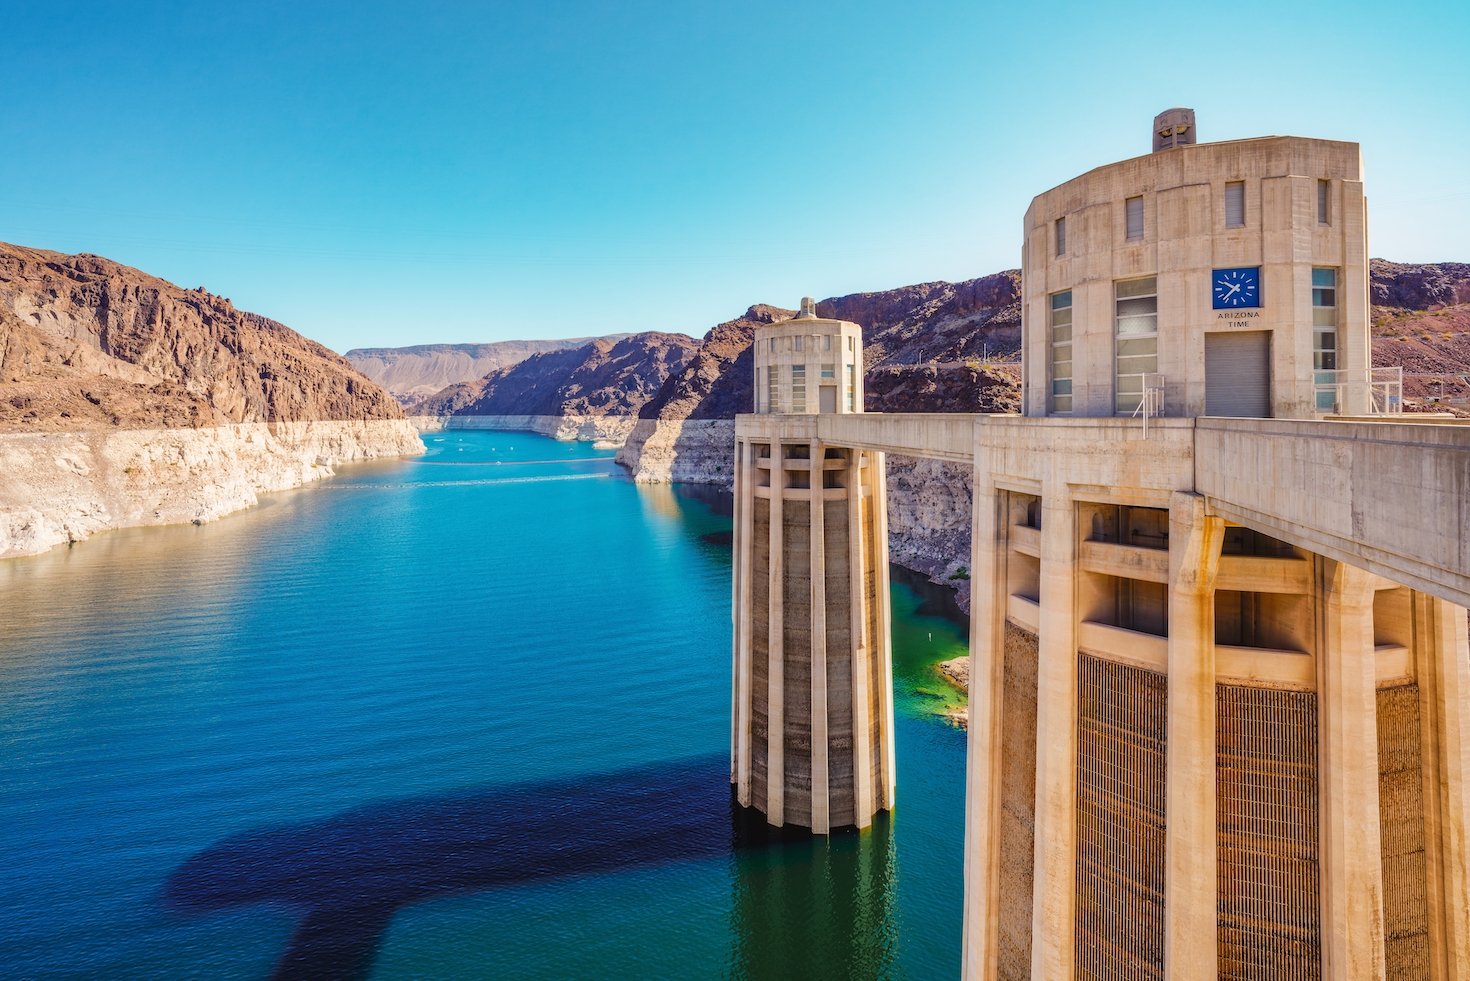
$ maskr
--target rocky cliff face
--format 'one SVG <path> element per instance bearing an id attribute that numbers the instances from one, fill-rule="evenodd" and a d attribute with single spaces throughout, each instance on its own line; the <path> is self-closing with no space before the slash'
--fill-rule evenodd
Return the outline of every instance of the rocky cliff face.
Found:
<path id="1" fill-rule="evenodd" d="M 616 342 L 598 339 L 576 349 L 534 355 L 517 364 L 492 373 L 479 380 L 457 384 L 410 406 L 409 411 L 418 416 L 450 417 L 533 416 L 614 416 L 636 418 L 646 403 L 656 395 L 670 375 L 679 373 L 697 353 L 701 343 L 686 335 L 649 332 L 629 336 Z"/>
<path id="2" fill-rule="evenodd" d="M 84 426 L 134 427 L 319 420 L 403 419 L 396 401 L 333 352 L 273 320 L 234 308 L 229 300 L 199 289 L 188 290 L 98 256 L 61 254 L 0 243 L 0 431 L 72 430 Z"/>
<path id="3" fill-rule="evenodd" d="M 335 354 L 276 321 L 234 308 L 228 299 L 177 286 L 101 257 L 54 253 L 0 243 L 0 556 L 27 554 L 104 529 L 128 525 L 207 520 L 254 503 L 257 494 L 329 475 L 338 461 L 422 452 L 422 444 L 394 399 Z"/>
<path id="4" fill-rule="evenodd" d="M 473 381 L 518 363 L 535 354 L 578 348 L 597 338 L 582 337 L 550 340 L 515 340 L 478 344 L 433 344 L 394 348 L 363 348 L 346 351 L 344 358 L 363 374 L 384 388 L 402 403 L 407 404 L 423 399 L 457 383 Z M 615 343 L 630 334 L 611 334 L 600 339 Z"/>
<path id="5" fill-rule="evenodd" d="M 100 531 L 125 527 L 211 521 L 257 503 L 258 495 L 295 487 L 330 476 L 339 464 L 376 457 L 422 453 L 424 448 L 413 425 L 405 419 L 251 423 L 201 428 L 141 429 L 114 428 L 79 432 L 0 433 L 0 558 L 37 554 L 59 544 L 82 540 Z"/>

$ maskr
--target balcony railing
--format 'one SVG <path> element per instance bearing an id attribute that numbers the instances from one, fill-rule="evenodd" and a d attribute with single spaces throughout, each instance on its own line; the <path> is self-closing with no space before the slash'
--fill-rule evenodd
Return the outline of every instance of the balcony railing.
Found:
<path id="1" fill-rule="evenodd" d="M 1314 406 L 1317 412 L 1325 414 L 1342 414 L 1347 411 L 1347 393 L 1355 385 L 1364 385 L 1367 395 L 1366 412 L 1375 415 L 1400 414 L 1403 409 L 1402 366 L 1372 368 L 1365 371 L 1329 370 L 1314 372 Z"/>

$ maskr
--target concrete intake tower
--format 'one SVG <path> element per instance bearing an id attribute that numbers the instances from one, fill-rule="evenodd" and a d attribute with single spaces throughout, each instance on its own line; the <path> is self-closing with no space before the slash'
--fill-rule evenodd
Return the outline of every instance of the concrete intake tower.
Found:
<path id="1" fill-rule="evenodd" d="M 755 412 L 736 444 L 736 469 L 732 740 L 732 778 L 741 805 L 758 809 L 772 826 L 796 825 L 820 834 L 841 826 L 867 827 L 876 811 L 892 808 L 894 791 L 893 709 L 883 453 L 826 446 L 815 434 L 818 415 L 862 413 L 863 373 L 861 330 L 855 323 L 817 317 L 813 299 L 804 298 L 799 316 L 755 330 Z"/>

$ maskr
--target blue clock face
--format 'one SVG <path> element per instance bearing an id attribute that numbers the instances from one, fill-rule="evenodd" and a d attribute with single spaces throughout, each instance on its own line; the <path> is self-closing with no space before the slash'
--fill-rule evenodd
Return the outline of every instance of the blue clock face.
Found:
<path id="1" fill-rule="evenodd" d="M 1259 266 L 1242 268 L 1214 270 L 1212 280 L 1213 309 L 1254 308 L 1260 306 Z"/>

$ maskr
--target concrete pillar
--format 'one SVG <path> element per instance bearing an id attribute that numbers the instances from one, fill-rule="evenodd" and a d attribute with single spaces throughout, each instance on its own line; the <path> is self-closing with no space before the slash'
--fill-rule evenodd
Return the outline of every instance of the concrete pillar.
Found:
<path id="1" fill-rule="evenodd" d="M 1372 981 L 1386 976 L 1376 714 L 1376 669 L 1373 624 L 1374 577 L 1368 571 L 1330 560 L 1322 560 L 1322 630 L 1317 652 L 1320 725 L 1319 790 L 1321 800 L 1323 981 Z"/>
<path id="2" fill-rule="evenodd" d="M 754 446 L 748 441 L 737 446 L 737 503 L 735 549 L 741 557 L 735 569 L 737 587 L 735 615 L 738 647 L 737 684 L 738 711 L 737 798 L 742 806 L 751 807 L 750 778 L 752 746 L 752 620 L 754 512 L 755 488 L 758 476 Z"/>
<path id="3" fill-rule="evenodd" d="M 1004 495 L 994 487 L 988 462 L 977 452 L 973 481 L 971 581 L 971 671 L 966 770 L 962 981 L 993 981 L 997 975 L 1002 784 L 1002 715 L 1004 684 L 1004 632 L 1007 591 L 1005 563 L 1005 521 L 1001 520 Z"/>
<path id="4" fill-rule="evenodd" d="M 865 531 L 862 520 L 863 478 L 863 452 L 853 448 L 849 453 L 846 484 L 848 498 L 851 637 L 852 653 L 852 700 L 856 823 L 859 828 L 868 828 L 875 810 L 869 733 L 871 724 L 871 665 L 872 640 L 869 636 L 864 588 L 865 556 Z"/>
<path id="5" fill-rule="evenodd" d="M 891 643 L 890 573 L 888 559 L 888 530 L 886 496 L 886 455 L 880 451 L 870 455 L 870 477 L 873 499 L 873 533 L 875 543 L 877 590 L 876 616 L 878 635 L 871 646 L 872 654 L 880 659 L 883 702 L 883 716 L 880 722 L 880 743 L 883 748 L 882 787 L 882 806 L 891 811 L 895 805 L 896 769 L 894 741 L 894 704 Z"/>
<path id="6" fill-rule="evenodd" d="M 1432 978 L 1436 981 L 1470 981 L 1470 845 L 1465 824 L 1470 813 L 1470 652 L 1467 648 L 1466 609 L 1416 591 L 1412 596 L 1413 631 L 1424 740 L 1425 837 Z"/>
<path id="7" fill-rule="evenodd" d="M 782 505 L 785 485 L 784 450 L 778 438 L 773 438 L 770 445 L 770 544 L 768 604 L 769 610 L 768 667 L 768 750 L 767 806 L 765 812 L 769 823 L 776 827 L 784 826 L 784 660 L 783 627 L 784 581 Z"/>
<path id="8" fill-rule="evenodd" d="M 1168 701 L 1166 753 L 1165 934 L 1164 966 L 1167 981 L 1213 981 L 1217 977 L 1216 918 L 1216 870 L 1217 860 L 1214 590 L 1224 532 L 1224 519 L 1205 514 L 1204 497 L 1178 491 L 1171 496 L 1168 614 Z"/>
<path id="9" fill-rule="evenodd" d="M 830 831 L 826 647 L 825 534 L 824 524 L 823 475 L 825 450 L 821 442 L 812 442 L 809 454 L 810 514 L 811 654 L 811 779 L 812 807 L 811 828 L 814 833 L 825 834 Z"/>
<path id="10" fill-rule="evenodd" d="M 745 442 L 737 439 L 734 458 L 734 491 L 732 525 L 732 578 L 731 633 L 732 651 L 730 782 L 738 787 L 739 782 L 741 742 L 740 731 L 745 719 L 742 710 L 741 683 L 741 661 L 742 613 L 747 607 L 741 604 L 742 566 L 749 563 L 741 542 L 741 518 L 745 503 L 742 484 L 744 470 Z"/>
<path id="11" fill-rule="evenodd" d="M 1077 689 L 1076 572 L 1077 537 L 1075 509 L 1068 486 L 1058 475 L 1049 475 L 1043 484 L 1040 542 L 1040 612 L 1038 662 L 1037 749 L 1032 978 L 1047 981 L 1070 981 L 1073 975 L 1075 934 Z"/>

